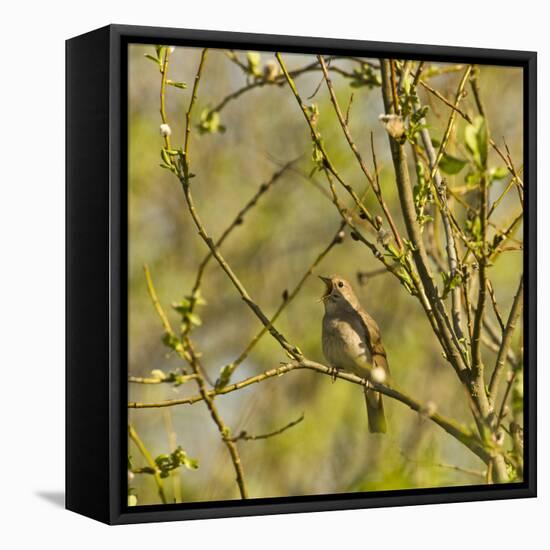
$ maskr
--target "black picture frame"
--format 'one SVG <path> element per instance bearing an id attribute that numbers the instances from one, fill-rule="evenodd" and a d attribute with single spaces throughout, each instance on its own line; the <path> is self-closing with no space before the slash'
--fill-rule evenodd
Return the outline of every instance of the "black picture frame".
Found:
<path id="1" fill-rule="evenodd" d="M 115 25 L 111 25 L 66 41 L 66 508 L 109 524 L 114 524 L 333 510 L 531 497 L 536 496 L 536 265 L 536 184 L 537 54 L 533 52 L 239 33 Z M 127 47 L 131 42 L 186 46 L 365 56 L 396 56 L 437 61 L 454 61 L 522 67 L 524 76 L 525 226 L 524 272 L 526 279 L 524 317 L 525 337 L 525 473 L 523 482 L 500 485 L 385 491 L 368 493 L 252 499 L 245 501 L 202 502 L 183 504 L 128 507 L 125 483 L 127 476 L 127 196 Z"/>

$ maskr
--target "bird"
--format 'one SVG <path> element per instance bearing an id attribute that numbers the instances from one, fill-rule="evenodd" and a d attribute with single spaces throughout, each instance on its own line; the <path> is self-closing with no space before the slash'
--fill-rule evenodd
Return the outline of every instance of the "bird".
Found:
<path id="1" fill-rule="evenodd" d="M 381 339 L 380 330 L 376 322 L 362 307 L 349 282 L 338 274 L 330 277 L 319 277 L 326 285 L 325 292 L 321 299 L 324 305 L 325 312 L 322 322 L 322 347 L 326 360 L 332 368 L 352 373 L 371 382 L 383 383 L 389 376 L 389 367 L 385 350 Z M 380 393 L 366 386 L 364 390 L 367 410 L 369 433 L 387 433 L 387 425 L 382 397 Z"/>

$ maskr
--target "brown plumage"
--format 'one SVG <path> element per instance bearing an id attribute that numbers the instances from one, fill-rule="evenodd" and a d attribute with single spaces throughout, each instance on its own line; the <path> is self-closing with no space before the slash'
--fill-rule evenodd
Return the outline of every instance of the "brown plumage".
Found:
<path id="1" fill-rule="evenodd" d="M 389 376 L 389 368 L 386 355 L 381 339 L 379 327 L 372 317 L 362 308 L 349 282 L 339 276 L 320 277 L 326 285 L 326 293 L 322 298 L 325 308 L 322 326 L 322 342 L 324 355 L 332 367 L 350 372 L 371 381 L 382 382 Z M 386 433 L 387 426 L 381 393 L 365 388 L 365 393 L 369 425 L 369 431 L 373 433 Z"/>

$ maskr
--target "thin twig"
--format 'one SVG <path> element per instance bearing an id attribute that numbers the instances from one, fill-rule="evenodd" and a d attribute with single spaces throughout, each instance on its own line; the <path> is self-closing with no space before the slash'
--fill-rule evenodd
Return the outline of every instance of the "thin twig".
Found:
<path id="1" fill-rule="evenodd" d="M 399 233 L 388 208 L 382 197 L 380 186 L 378 180 L 371 175 L 351 135 L 348 125 L 339 105 L 328 71 L 328 68 L 323 57 L 319 54 L 318 59 L 320 63 L 333 106 L 341 127 L 348 143 L 363 173 L 375 192 L 376 196 L 394 235 L 394 237 L 400 249 L 404 248 Z M 371 146 L 373 153 L 373 162 L 376 162 L 375 157 L 371 132 Z"/>
<path id="2" fill-rule="evenodd" d="M 224 97 L 215 107 L 211 109 L 211 112 L 220 112 L 232 101 L 238 98 L 242 95 L 257 88 L 271 85 L 280 86 L 285 82 L 285 77 L 281 74 L 271 80 L 263 78 L 259 78 L 254 81 L 249 83 Z M 290 71 L 290 75 L 295 78 L 307 73 L 318 71 L 320 70 L 319 64 L 317 61 L 300 68 Z M 353 74 L 345 71 L 337 66 L 331 66 L 329 71 L 337 73 L 346 78 L 353 78 Z M 327 60 L 337 60 L 342 58 L 338 56 L 332 56 L 327 58 Z"/>
<path id="3" fill-rule="evenodd" d="M 208 51 L 208 49 L 204 48 L 201 53 L 198 70 L 195 77 L 190 102 L 186 114 L 185 138 L 184 145 L 185 166 L 190 166 L 189 149 L 191 129 L 191 119 L 192 113 L 197 97 L 198 88 L 204 65 Z"/>
<path id="4" fill-rule="evenodd" d="M 422 466 L 428 467 L 432 467 L 452 470 L 472 476 L 484 478 L 485 476 L 484 472 L 479 471 L 465 468 L 457 466 L 452 464 L 442 463 L 435 462 L 435 463 L 413 459 L 409 457 L 403 452 L 400 453 L 406 461 L 412 463 Z"/>
<path id="5" fill-rule="evenodd" d="M 479 66 L 474 66 L 470 78 L 470 83 L 476 104 L 476 105 L 481 116 L 486 117 L 486 112 L 481 98 L 481 94 L 479 86 L 478 76 L 479 72 Z"/>
<path id="6" fill-rule="evenodd" d="M 231 439 L 235 442 L 240 440 L 249 441 L 254 441 L 258 440 L 267 439 L 279 435 L 303 421 L 305 417 L 303 413 L 298 419 L 297 419 L 276 430 L 264 434 L 254 435 L 248 434 L 244 429 L 236 436 Z"/>
<path id="7" fill-rule="evenodd" d="M 257 204 L 259 200 L 282 176 L 296 161 L 296 159 L 284 164 L 279 170 L 275 172 L 267 182 L 262 183 L 257 191 L 238 213 L 214 244 L 218 249 L 236 228 L 242 224 L 247 213 Z M 190 299 L 190 313 L 193 313 L 197 303 L 196 297 L 200 289 L 205 270 L 213 256 L 212 251 L 209 250 L 199 265 L 191 292 Z M 192 325 L 188 324 L 184 333 L 186 334 L 191 330 Z"/>
<path id="8" fill-rule="evenodd" d="M 483 327 L 486 332 L 482 334 L 482 340 L 485 345 L 494 352 L 498 353 L 501 343 L 502 338 L 500 337 L 503 335 L 498 333 L 497 329 L 490 320 L 486 317 L 483 322 Z M 511 348 L 509 348 L 507 355 L 507 359 L 514 369 L 519 367 L 519 361 Z"/>
<path id="9" fill-rule="evenodd" d="M 165 335 L 175 342 L 177 342 L 174 347 L 175 351 L 180 357 L 188 362 L 190 361 L 190 357 L 180 340 L 176 335 L 160 302 L 153 284 L 149 268 L 146 263 L 143 267 L 146 281 L 147 290 L 156 311 L 160 319 L 164 329 Z"/>
<path id="10" fill-rule="evenodd" d="M 479 281 L 479 287 L 477 303 L 475 310 L 472 335 L 472 370 L 471 377 L 474 391 L 477 398 L 484 406 L 487 409 L 484 415 L 488 414 L 488 402 L 484 378 L 484 366 L 482 361 L 481 348 L 481 334 L 485 310 L 487 291 L 487 253 L 486 249 L 487 235 L 487 216 L 488 188 L 486 175 L 481 175 L 480 190 L 480 208 L 481 234 L 482 250 L 478 253 Z"/>
<path id="11" fill-rule="evenodd" d="M 166 383 L 174 384 L 176 381 L 176 377 L 169 375 L 163 378 L 155 377 L 148 377 L 128 376 L 128 382 L 138 384 L 152 385 Z M 178 386 L 196 378 L 196 375 L 192 374 L 187 375 L 177 375 L 177 381 Z"/>
<path id="12" fill-rule="evenodd" d="M 339 225 L 338 229 L 328 245 L 319 253 L 307 269 L 291 292 L 287 294 L 269 321 L 269 326 L 273 325 L 284 310 L 295 298 L 315 269 L 327 255 L 335 245 L 339 244 L 342 240 L 343 236 L 342 232 L 345 225 L 344 220 Z M 243 351 L 229 366 L 229 370 L 228 374 L 231 375 L 236 369 L 248 356 L 252 350 L 268 330 L 268 326 L 264 326 L 253 338 Z"/>
<path id="13" fill-rule="evenodd" d="M 360 286 L 365 285 L 368 280 L 382 274 L 386 273 L 388 269 L 384 268 L 381 268 L 368 271 L 357 271 L 356 276 Z"/>
<path id="14" fill-rule="evenodd" d="M 183 336 L 183 339 L 178 341 L 184 351 L 186 359 L 193 371 L 192 377 L 196 381 L 200 394 L 205 402 L 210 412 L 211 416 L 219 431 L 223 441 L 228 450 L 235 469 L 237 483 L 242 499 L 247 498 L 247 493 L 242 466 L 237 448 L 234 443 L 227 439 L 230 433 L 229 429 L 224 423 L 214 404 L 214 397 L 209 394 L 205 384 L 204 373 L 199 361 L 192 342 L 188 336 Z M 158 300 L 156 292 L 149 270 L 145 268 L 145 272 L 147 279 L 147 284 L 152 301 L 161 319 L 166 319 L 162 306 Z M 171 330 L 169 323 L 166 326 Z"/>
<path id="15" fill-rule="evenodd" d="M 162 415 L 165 426 L 170 453 L 176 451 L 178 446 L 177 439 L 177 434 L 174 428 L 171 409 L 163 409 Z M 180 475 L 180 471 L 175 469 L 170 472 L 170 476 L 172 480 L 174 499 L 174 503 L 178 503 L 182 502 Z"/>
<path id="16" fill-rule="evenodd" d="M 166 90 L 167 76 L 169 52 L 169 48 L 165 47 L 164 49 L 164 58 L 161 65 L 161 75 L 160 98 L 160 112 L 161 118 L 163 125 L 168 123 L 166 114 L 165 105 L 165 96 Z M 171 149 L 171 139 L 169 133 L 165 133 L 164 137 L 165 146 L 167 149 Z"/>
<path id="17" fill-rule="evenodd" d="M 352 187 L 341 177 L 329 157 L 325 147 L 308 113 L 308 110 L 299 93 L 292 77 L 287 69 L 281 54 L 278 51 L 275 55 L 291 90 L 308 124 L 311 134 L 312 139 L 323 157 L 323 164 L 331 173 L 353 199 L 356 205 L 364 215 L 366 220 L 376 229 L 376 224 L 374 218 L 361 201 L 359 197 Z"/>
<path id="18" fill-rule="evenodd" d="M 446 98 L 439 92 L 433 88 L 424 81 L 420 79 L 419 83 L 428 91 L 434 95 L 449 107 L 455 111 L 470 124 L 473 124 L 473 119 L 464 111 L 456 107 Z M 514 166 L 510 162 L 509 158 L 503 153 L 494 140 L 490 137 L 489 143 L 505 164 L 506 167 L 513 177 L 516 182 L 523 188 L 523 181 L 517 172 Z"/>
<path id="19" fill-rule="evenodd" d="M 390 78 L 392 95 L 394 112 L 399 115 L 401 114 L 401 106 L 398 97 L 395 66 L 395 62 L 394 58 L 389 60 L 390 72 Z"/>
<path id="20" fill-rule="evenodd" d="M 182 187 L 189 212 L 199 234 L 220 266 L 227 275 L 237 290 L 243 300 L 260 320 L 264 326 L 268 327 L 270 333 L 288 353 L 291 357 L 296 358 L 301 356 L 300 351 L 289 343 L 285 337 L 270 324 L 269 320 L 262 310 L 251 297 L 246 289 L 225 259 L 212 239 L 207 232 L 205 227 L 197 211 L 191 191 L 188 153 L 185 152 L 178 165 L 179 177 Z M 186 117 L 186 136 L 189 136 L 190 130 L 190 123 L 192 108 L 196 98 L 203 67 L 206 49 L 201 54 L 201 59 L 193 87 L 193 96 L 188 109 Z M 189 144 L 186 138 L 186 152 Z"/>
<path id="21" fill-rule="evenodd" d="M 221 438 L 229 453 L 232 461 L 241 498 L 248 499 L 248 493 L 245 481 L 243 467 L 237 447 L 230 435 L 230 430 L 226 425 L 220 415 L 214 402 L 215 394 L 213 395 L 208 391 L 199 370 L 196 354 L 193 347 L 187 339 L 187 343 L 191 357 L 191 366 L 194 372 L 197 376 L 196 380 L 202 400 L 204 401 L 209 411 L 211 416 L 219 431 Z"/>
<path id="22" fill-rule="evenodd" d="M 446 245 L 451 281 L 457 276 L 459 268 L 457 250 L 452 228 L 447 200 L 447 187 L 440 173 L 438 166 L 444 154 L 455 120 L 455 111 L 452 109 L 443 138 L 436 155 L 425 120 L 419 122 L 424 126 L 421 130 L 421 136 L 430 164 L 430 180 L 435 182 L 436 195 L 439 199 L 439 208 L 445 233 Z M 461 292 L 460 285 L 456 285 L 451 291 L 453 327 L 459 342 L 464 340 L 461 316 Z M 472 67 L 468 66 L 461 79 L 455 95 L 455 103 L 457 107 L 463 95 L 464 89 Z"/>
<path id="23" fill-rule="evenodd" d="M 501 314 L 499 310 L 494 288 L 489 278 L 487 280 L 487 287 L 491 300 L 494 313 L 500 326 L 502 332 L 504 332 L 505 328 L 503 320 Z"/>
<path id="24" fill-rule="evenodd" d="M 518 320 L 522 310 L 523 300 L 523 276 L 522 274 L 516 294 L 513 301 L 507 323 L 502 335 L 502 340 L 493 372 L 489 384 L 489 393 L 492 403 L 496 401 L 499 378 L 510 348 L 514 331 Z"/>
<path id="25" fill-rule="evenodd" d="M 348 105 L 346 109 L 345 120 L 345 124 L 348 125 L 349 123 L 349 119 L 354 98 L 354 92 L 351 92 L 349 100 Z"/>
<path id="26" fill-rule="evenodd" d="M 200 218 L 194 203 L 193 197 L 190 192 L 190 187 L 184 176 L 180 178 L 189 211 L 201 237 L 211 251 L 213 256 L 234 285 L 243 300 L 268 330 L 269 332 L 292 357 L 299 357 L 300 353 L 298 349 L 291 345 L 284 336 L 272 325 L 267 317 L 259 306 L 251 297 L 246 289 L 225 259 L 219 251 L 214 242 L 207 232 Z"/>
<path id="27" fill-rule="evenodd" d="M 152 456 L 132 425 L 128 425 L 128 432 L 129 436 L 145 459 L 150 469 L 152 470 L 155 482 L 157 486 L 159 496 L 163 504 L 167 503 L 166 495 L 164 489 L 163 482 L 156 464 Z"/>

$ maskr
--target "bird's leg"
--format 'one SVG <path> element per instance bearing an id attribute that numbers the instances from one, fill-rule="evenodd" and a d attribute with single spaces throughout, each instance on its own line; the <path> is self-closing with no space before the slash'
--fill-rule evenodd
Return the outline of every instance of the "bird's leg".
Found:
<path id="1" fill-rule="evenodd" d="M 332 382 L 333 383 L 336 381 L 338 374 L 341 369 L 338 367 L 333 366 L 331 370 L 331 374 Z"/>

